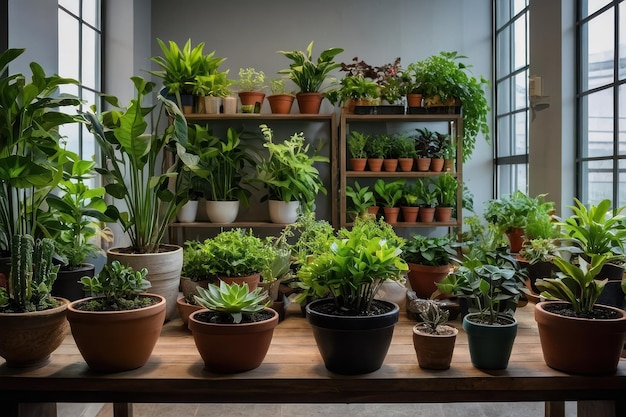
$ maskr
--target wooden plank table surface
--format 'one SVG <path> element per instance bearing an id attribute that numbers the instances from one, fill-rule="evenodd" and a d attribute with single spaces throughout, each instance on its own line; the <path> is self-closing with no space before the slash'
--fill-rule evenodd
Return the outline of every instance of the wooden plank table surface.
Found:
<path id="1" fill-rule="evenodd" d="M 516 314 L 519 323 L 517 336 L 508 369 L 496 371 L 482 371 L 471 366 L 465 332 L 461 330 L 458 334 L 451 369 L 443 371 L 430 371 L 419 368 L 412 343 L 412 327 L 415 323 L 402 313 L 395 329 L 392 343 L 381 370 L 365 375 L 343 376 L 327 371 L 318 352 L 310 327 L 302 315 L 298 306 L 291 304 L 286 317 L 276 328 L 270 349 L 262 365 L 255 370 L 238 374 L 216 374 L 205 370 L 190 333 L 179 318 L 166 323 L 148 364 L 136 370 L 112 374 L 100 374 L 89 370 L 78 351 L 70 334 L 52 357 L 48 365 L 34 370 L 10 369 L 0 360 L 0 389 L 4 404 L 11 404 L 14 416 L 31 414 L 24 411 L 36 405 L 26 403 L 85 402 L 115 403 L 115 416 L 132 416 L 132 403 L 418 403 L 532 401 L 546 402 L 546 416 L 562 415 L 562 401 L 579 401 L 579 417 L 623 415 L 623 398 L 626 392 L 626 364 L 622 358 L 616 375 L 596 377 L 573 376 L 551 369 L 544 363 L 533 313 L 534 304 L 519 308 Z M 460 319 L 450 322 L 460 329 Z"/>

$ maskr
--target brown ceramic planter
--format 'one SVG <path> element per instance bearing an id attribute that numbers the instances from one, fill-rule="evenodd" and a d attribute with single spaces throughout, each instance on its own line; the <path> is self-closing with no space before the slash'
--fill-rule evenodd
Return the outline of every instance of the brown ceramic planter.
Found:
<path id="1" fill-rule="evenodd" d="M 367 163 L 370 171 L 376 172 L 380 172 L 382 170 L 383 160 L 384 159 L 378 158 L 368 158 Z"/>
<path id="2" fill-rule="evenodd" d="M 418 212 L 419 220 L 420 222 L 429 223 L 433 222 L 434 221 L 435 209 L 434 207 L 420 207 L 419 214 Z"/>
<path id="3" fill-rule="evenodd" d="M 290 114 L 291 110 L 295 97 L 289 94 L 275 94 L 267 97 L 270 107 L 272 114 Z"/>
<path id="4" fill-rule="evenodd" d="M 349 161 L 351 170 L 354 171 L 364 171 L 366 167 L 367 163 L 367 159 L 365 158 L 351 158 Z"/>
<path id="5" fill-rule="evenodd" d="M 229 284 L 236 283 L 240 286 L 247 282 L 250 293 L 257 288 L 259 284 L 260 280 L 260 273 L 256 273 L 248 276 L 240 277 L 219 277 L 219 279 Z"/>
<path id="6" fill-rule="evenodd" d="M 253 110 L 246 113 L 260 113 L 263 103 L 265 97 L 265 93 L 260 92 L 256 91 L 251 91 L 249 92 L 239 92 L 239 97 L 242 105 L 242 109 L 246 106 L 245 108 L 250 108 Z"/>
<path id="7" fill-rule="evenodd" d="M 452 358 L 458 329 L 448 325 L 444 326 L 449 329 L 450 334 L 430 334 L 419 330 L 422 324 L 418 323 L 413 328 L 413 342 L 419 366 L 425 369 L 444 370 L 450 368 Z"/>
<path id="8" fill-rule="evenodd" d="M 299 93 L 295 96 L 298 103 L 300 114 L 319 114 L 320 109 L 323 98 L 323 94 L 316 92 L 309 93 Z"/>
<path id="9" fill-rule="evenodd" d="M 402 206 L 401 209 L 403 220 L 405 222 L 407 222 L 412 223 L 417 221 L 417 219 L 419 211 L 419 207 L 409 206 Z"/>
<path id="10" fill-rule="evenodd" d="M 431 162 L 431 158 L 419 157 L 421 158 L 416 158 L 416 160 L 417 170 L 421 172 L 425 172 L 429 171 Z"/>
<path id="11" fill-rule="evenodd" d="M 414 162 L 414 158 L 399 158 L 398 161 L 400 171 L 405 172 L 410 172 L 412 171 Z"/>
<path id="12" fill-rule="evenodd" d="M 394 172 L 397 170 L 398 164 L 398 159 L 385 158 L 383 161 L 383 167 L 384 171 L 389 172 Z"/>
<path id="13" fill-rule="evenodd" d="M 428 299 L 437 289 L 436 282 L 440 282 L 451 272 L 451 265 L 437 266 L 423 265 L 411 263 L 408 263 L 409 269 L 407 275 L 411 288 L 419 298 Z"/>
<path id="14" fill-rule="evenodd" d="M 436 172 L 440 172 L 443 170 L 444 164 L 444 159 L 442 158 L 431 158 L 430 167 L 430 171 Z"/>
<path id="15" fill-rule="evenodd" d="M 510 247 L 510 253 L 518 253 L 521 249 L 523 245 L 524 239 L 524 233 L 525 233 L 524 229 L 518 228 L 513 228 L 505 233 L 509 239 Z"/>
<path id="16" fill-rule="evenodd" d="M 435 220 L 439 222 L 447 222 L 451 220 L 452 208 L 453 207 L 449 207 L 439 206 L 435 208 Z"/>
<path id="17" fill-rule="evenodd" d="M 177 309 L 180 316 L 183 322 L 183 326 L 187 329 L 188 323 L 189 315 L 196 311 L 205 308 L 199 305 L 191 304 L 183 297 L 182 297 L 177 300 Z"/>
<path id="18" fill-rule="evenodd" d="M 390 224 L 397 224 L 399 215 L 400 211 L 400 207 L 384 207 L 383 210 L 385 221 Z"/>

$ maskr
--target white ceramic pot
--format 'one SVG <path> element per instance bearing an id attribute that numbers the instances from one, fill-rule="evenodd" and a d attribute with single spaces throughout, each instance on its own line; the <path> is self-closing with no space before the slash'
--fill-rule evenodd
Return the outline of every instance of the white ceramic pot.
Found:
<path id="1" fill-rule="evenodd" d="M 269 211 L 270 221 L 274 223 L 295 223 L 298 217 L 299 202 L 295 201 L 287 202 L 275 200 L 269 200 Z"/>
<path id="2" fill-rule="evenodd" d="M 196 218 L 197 211 L 198 205 L 198 201 L 189 200 L 184 206 L 183 205 L 177 214 L 177 218 L 180 223 L 188 223 L 195 222 Z"/>
<path id="3" fill-rule="evenodd" d="M 237 217 L 240 203 L 237 199 L 236 201 L 206 201 L 206 212 L 209 219 L 213 223 L 231 223 L 235 221 Z"/>
<path id="4" fill-rule="evenodd" d="M 210 96 L 206 96 L 204 97 L 205 101 L 205 109 L 207 114 L 218 114 L 220 113 L 220 109 L 222 102 L 222 98 L 220 97 Z"/>

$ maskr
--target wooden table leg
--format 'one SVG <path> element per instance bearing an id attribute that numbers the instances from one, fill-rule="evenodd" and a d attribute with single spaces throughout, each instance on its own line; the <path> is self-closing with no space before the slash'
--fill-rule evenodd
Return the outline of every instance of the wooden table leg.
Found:
<path id="1" fill-rule="evenodd" d="M 562 401 L 551 401 L 549 402 L 545 402 L 545 417 L 564 417 L 565 413 L 565 403 Z"/>
<path id="2" fill-rule="evenodd" d="M 615 401 L 599 401 L 578 401 L 577 406 L 577 417 L 616 417 L 615 408 Z"/>
<path id="3" fill-rule="evenodd" d="M 114 417 L 133 417 L 133 412 L 132 403 L 114 403 L 113 406 L 113 413 Z"/>

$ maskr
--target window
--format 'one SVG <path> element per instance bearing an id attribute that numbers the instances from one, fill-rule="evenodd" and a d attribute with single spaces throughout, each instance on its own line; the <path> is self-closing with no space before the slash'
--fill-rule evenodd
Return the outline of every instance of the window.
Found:
<path id="1" fill-rule="evenodd" d="M 527 193 L 528 183 L 528 144 L 529 108 L 527 95 L 529 75 L 528 24 L 529 0 L 494 0 L 495 20 L 495 93 L 495 117 L 496 121 L 494 138 L 495 160 L 495 195 L 499 196 L 521 190 Z"/>
<path id="2" fill-rule="evenodd" d="M 101 0 L 59 0 L 58 17 L 58 72 L 60 76 L 77 79 L 81 84 L 77 86 L 63 86 L 62 92 L 76 95 L 84 101 L 83 107 L 87 108 L 91 105 L 97 103 L 97 98 L 101 91 L 101 62 L 102 40 L 101 17 Z M 76 124 L 62 127 L 61 133 L 67 142 L 67 149 L 77 153 L 83 159 L 92 159 L 96 153 L 96 146 L 94 138 L 83 126 Z"/>
<path id="3" fill-rule="evenodd" d="M 578 41 L 577 55 L 578 65 L 577 106 L 578 124 L 577 175 L 577 194 L 585 205 L 596 204 L 603 199 L 611 199 L 616 207 L 626 204 L 626 21 L 625 3 L 620 0 L 579 0 L 577 19 Z"/>

